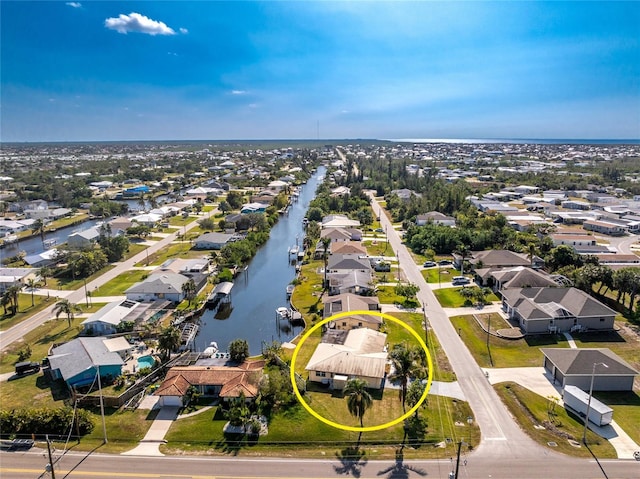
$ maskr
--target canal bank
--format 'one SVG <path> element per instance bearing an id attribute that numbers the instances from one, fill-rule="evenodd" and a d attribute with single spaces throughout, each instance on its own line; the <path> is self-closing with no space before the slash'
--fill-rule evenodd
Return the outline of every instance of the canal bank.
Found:
<path id="1" fill-rule="evenodd" d="M 293 325 L 286 320 L 278 320 L 276 316 L 277 307 L 289 306 L 286 287 L 296 276 L 295 266 L 289 261 L 289 248 L 297 243 L 301 246 L 304 235 L 303 219 L 306 214 L 310 202 L 315 196 L 318 185 L 323 181 L 326 169 L 321 166 L 301 189 L 298 200 L 292 203 L 287 214 L 282 215 L 276 225 L 271 229 L 269 239 L 265 245 L 261 247 L 246 269 L 236 277 L 231 295 L 230 309 L 223 314 L 216 310 L 208 309 L 204 311 L 200 320 L 200 327 L 195 346 L 200 352 L 214 340 L 222 350 L 226 350 L 230 342 L 236 339 L 245 339 L 249 343 L 250 355 L 260 354 L 264 343 L 270 343 L 275 340 L 282 342 L 290 340 L 303 330 L 303 325 Z"/>

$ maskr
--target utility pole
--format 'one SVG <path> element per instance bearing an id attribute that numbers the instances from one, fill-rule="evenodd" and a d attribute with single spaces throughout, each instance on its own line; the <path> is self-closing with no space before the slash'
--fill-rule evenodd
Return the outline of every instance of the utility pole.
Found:
<path id="1" fill-rule="evenodd" d="M 46 467 L 47 472 L 50 472 L 51 474 L 52 479 L 55 479 L 55 474 L 54 465 L 52 457 L 51 447 L 48 435 L 45 436 L 47 445 L 48 455 L 49 462 Z"/>

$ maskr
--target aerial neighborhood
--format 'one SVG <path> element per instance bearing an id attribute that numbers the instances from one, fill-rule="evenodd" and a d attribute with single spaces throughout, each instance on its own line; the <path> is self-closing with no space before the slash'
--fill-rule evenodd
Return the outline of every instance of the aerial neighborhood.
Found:
<path id="1" fill-rule="evenodd" d="M 401 444 L 408 457 L 441 458 L 472 452 L 480 443 L 488 416 L 506 417 L 539 446 L 567 456 L 631 459 L 640 445 L 640 146 L 631 144 L 592 144 L 336 142 L 308 142 L 285 144 L 221 142 L 3 145 L 0 185 L 0 292 L 1 296 L 0 435 L 8 448 L 15 439 L 33 439 L 37 445 L 71 431 L 81 447 L 154 455 L 220 453 L 211 441 L 258 455 L 289 442 L 305 458 L 355 437 L 340 428 L 327 428 L 310 408 L 329 423 L 362 428 L 390 423 L 388 427 L 361 433 L 354 447 L 363 454 L 394 455 L 390 442 Z M 159 410 L 173 418 L 162 432 L 150 426 Z M 56 421 L 38 422 L 36 411 L 45 409 Z"/>

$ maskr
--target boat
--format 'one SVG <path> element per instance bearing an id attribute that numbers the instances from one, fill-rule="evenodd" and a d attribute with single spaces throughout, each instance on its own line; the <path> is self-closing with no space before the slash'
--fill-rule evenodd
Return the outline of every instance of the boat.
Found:
<path id="1" fill-rule="evenodd" d="M 288 251 L 290 260 L 296 260 L 298 257 L 299 249 L 298 245 L 293 245 L 295 246 L 291 246 Z"/>
<path id="2" fill-rule="evenodd" d="M 217 285 L 208 297 L 206 301 L 207 305 L 215 307 L 220 301 L 225 302 L 230 302 L 231 298 L 230 294 L 234 284 L 231 282 L 222 282 Z"/>
<path id="3" fill-rule="evenodd" d="M 286 292 L 287 298 L 290 298 L 292 296 L 295 286 L 292 284 L 288 284 L 286 288 Z"/>
<path id="4" fill-rule="evenodd" d="M 276 310 L 276 315 L 277 319 L 288 319 L 289 317 L 289 309 L 285 307 L 278 307 Z"/>
<path id="5" fill-rule="evenodd" d="M 205 348 L 202 354 L 203 356 L 210 357 L 214 356 L 218 351 L 218 347 L 217 343 L 214 341 L 210 343 L 210 345 L 206 348 Z"/>
<path id="6" fill-rule="evenodd" d="M 18 241 L 18 239 L 17 235 L 13 234 L 7 234 L 3 239 L 5 244 L 7 244 L 14 243 Z"/>
<path id="7" fill-rule="evenodd" d="M 56 245 L 57 241 L 55 238 L 50 238 L 52 239 L 47 239 L 43 241 L 43 246 L 47 249 L 51 248 L 52 246 Z"/>

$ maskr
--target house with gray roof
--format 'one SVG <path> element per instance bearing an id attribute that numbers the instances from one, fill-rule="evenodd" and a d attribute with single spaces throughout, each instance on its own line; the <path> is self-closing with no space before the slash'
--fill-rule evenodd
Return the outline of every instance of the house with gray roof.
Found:
<path id="1" fill-rule="evenodd" d="M 379 299 L 375 296 L 362 296 L 350 293 L 340 294 L 341 295 L 329 296 L 323 299 L 323 318 L 328 318 L 336 314 L 351 311 L 380 311 L 380 306 Z M 350 330 L 364 327 L 370 329 L 379 330 L 382 325 L 382 318 L 377 315 L 358 314 L 340 318 L 327 324 L 327 327 L 340 330 Z"/>
<path id="2" fill-rule="evenodd" d="M 140 303 L 128 299 L 123 301 L 116 301 L 108 304 L 90 316 L 81 323 L 83 333 L 89 335 L 110 335 L 116 333 L 120 324 L 126 321 L 135 321 L 141 312 Z"/>
<path id="3" fill-rule="evenodd" d="M 417 226 L 423 226 L 431 222 L 431 223 L 439 225 L 449 226 L 451 227 L 455 226 L 456 222 L 455 218 L 436 211 L 432 211 L 427 213 L 417 215 L 415 222 Z"/>
<path id="4" fill-rule="evenodd" d="M 529 288 L 502 289 L 503 309 L 510 318 L 517 321 L 525 334 L 537 334 L 582 331 L 604 331 L 613 329 L 616 312 L 581 290 L 576 288 L 533 287 Z"/>
<path id="5" fill-rule="evenodd" d="M 371 272 L 371 267 L 370 262 L 367 258 L 362 259 L 357 255 L 346 254 L 342 255 L 336 254 L 329 257 L 327 265 L 327 269 L 328 273 L 337 273 L 355 270 L 365 273 Z"/>
<path id="6" fill-rule="evenodd" d="M 489 275 L 493 280 L 493 288 L 496 292 L 506 288 L 544 287 L 555 287 L 559 285 L 552 276 L 537 270 L 522 266 L 516 266 L 518 267 L 501 269 L 497 270 L 489 269 Z M 477 270 L 475 274 L 480 274 Z"/>
<path id="7" fill-rule="evenodd" d="M 71 247 L 76 248 L 86 248 L 90 246 L 95 243 L 98 239 L 100 235 L 99 227 L 94 226 L 83 231 L 77 232 L 70 235 L 67 240 L 67 244 Z"/>
<path id="8" fill-rule="evenodd" d="M 0 267 L 0 292 L 4 292 L 13 285 L 17 285 L 23 288 L 31 278 L 36 282 L 40 279 L 39 275 L 39 270 L 32 268 L 10 268 Z"/>
<path id="9" fill-rule="evenodd" d="M 178 303 L 184 299 L 184 295 L 182 289 L 183 284 L 191 279 L 181 274 L 168 272 L 161 272 L 163 273 L 153 274 L 143 281 L 135 284 L 126 290 L 125 294 L 128 300 L 141 302 L 142 301 L 149 302 L 159 300 L 166 300 Z"/>
<path id="10" fill-rule="evenodd" d="M 48 356 L 50 367 L 50 374 L 52 379 L 62 379 L 70 388 L 87 386 L 97 379 L 97 373 L 99 369 L 101 379 L 107 380 L 120 376 L 124 362 L 123 358 L 131 347 L 125 338 L 115 338 L 121 340 L 115 342 L 102 337 L 80 337 L 53 348 Z"/>
<path id="11" fill-rule="evenodd" d="M 372 271 L 364 272 L 357 270 L 350 270 L 336 273 L 328 273 L 327 278 L 329 290 L 329 295 L 336 295 L 346 293 L 351 293 L 359 295 L 368 295 L 373 294 L 375 288 L 373 284 Z"/>
<path id="12" fill-rule="evenodd" d="M 590 390 L 591 377 L 593 373 L 593 391 L 632 391 L 635 376 L 639 374 L 637 370 L 624 360 L 607 348 L 541 348 L 544 358 L 544 368 L 553 379 L 554 383 L 560 384 L 563 388 L 567 386 L 575 386 L 585 391 Z"/>
<path id="13" fill-rule="evenodd" d="M 234 238 L 234 234 L 230 234 L 215 232 L 210 232 L 200 235 L 194 242 L 194 247 L 197 249 L 211 249 L 218 250 L 222 248 Z"/>
<path id="14" fill-rule="evenodd" d="M 386 348 L 386 334 L 366 328 L 349 330 L 342 344 L 322 342 L 317 347 L 305 368 L 308 372 L 310 381 L 327 385 L 331 388 L 340 390 L 344 388 L 348 380 L 356 378 L 364 380 L 370 389 L 380 389 L 385 385 L 387 353 Z"/>

